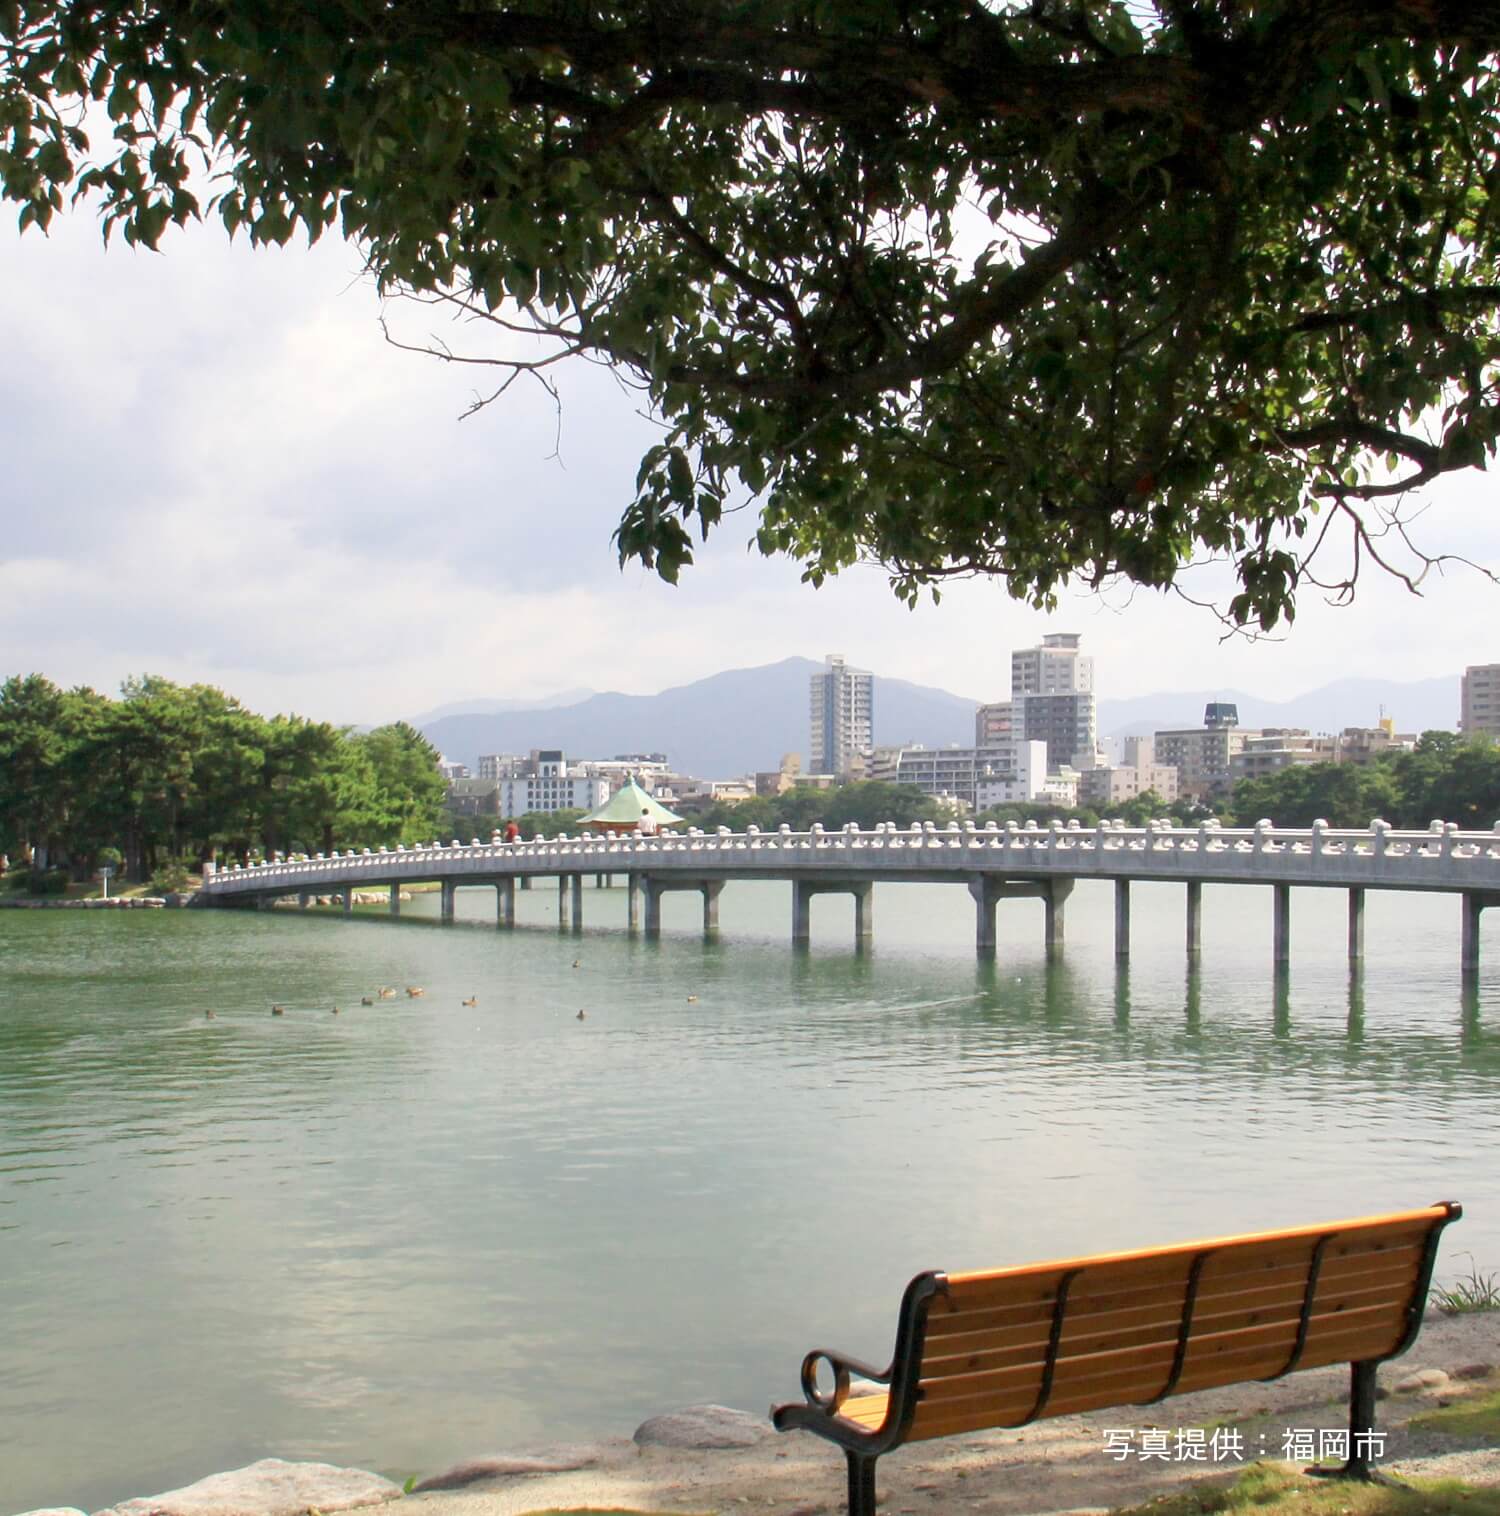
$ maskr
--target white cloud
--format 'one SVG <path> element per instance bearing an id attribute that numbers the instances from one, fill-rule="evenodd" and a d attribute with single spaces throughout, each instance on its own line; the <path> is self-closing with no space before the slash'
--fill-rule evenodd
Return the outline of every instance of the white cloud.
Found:
<path id="1" fill-rule="evenodd" d="M 109 690 L 131 672 L 218 683 L 258 709 L 296 709 L 338 720 L 383 720 L 470 695 L 538 696 L 573 685 L 647 692 L 728 668 L 835 651 L 880 672 L 991 699 L 1007 692 L 1010 651 L 1058 628 L 1085 634 L 1106 695 L 1218 686 L 1283 698 L 1348 673 L 1418 680 L 1500 656 L 1487 639 L 1498 591 L 1468 570 L 1434 581 L 1422 600 L 1368 573 L 1353 607 L 1334 611 L 1305 594 L 1297 624 L 1280 644 L 1222 643 L 1216 621 L 1169 596 L 1071 594 L 1051 617 L 1014 601 L 993 581 L 949 585 L 940 605 L 905 609 L 876 570 L 854 570 L 816 592 L 800 583 L 798 567 L 744 551 L 754 521 L 732 516 L 675 590 L 636 568 L 619 571 L 609 538 L 653 430 L 607 373 L 583 364 L 566 374 L 560 460 L 553 457 L 557 420 L 541 391 L 523 387 L 466 423 L 457 420 L 485 376 L 393 349 L 381 339 L 378 301 L 346 245 L 256 253 L 206 227 L 168 240 L 160 257 L 115 246 L 105 254 L 87 214 L 59 222 L 51 238 L 3 236 L 10 276 L 0 293 L 9 360 L 0 382 L 6 465 L 0 550 L 0 672 L 36 671 Z M 1495 564 L 1500 555 L 1486 475 L 1445 482 L 1423 527 L 1430 542 Z M 419 335 L 432 312 L 400 313 L 404 334 Z"/>

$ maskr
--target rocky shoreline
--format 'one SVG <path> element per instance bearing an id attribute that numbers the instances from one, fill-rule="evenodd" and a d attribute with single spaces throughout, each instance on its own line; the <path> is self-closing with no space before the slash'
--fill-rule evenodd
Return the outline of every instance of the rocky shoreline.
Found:
<path id="1" fill-rule="evenodd" d="M 845 1469 L 837 1448 L 807 1433 L 776 1434 L 764 1416 L 709 1405 L 651 1418 L 632 1437 L 473 1458 L 414 1483 L 409 1493 L 394 1481 L 369 1471 L 270 1459 L 167 1493 L 123 1502 L 95 1516 L 307 1516 L 400 1502 L 400 1516 L 526 1516 L 541 1511 L 585 1507 L 666 1512 L 720 1513 L 753 1505 L 773 1516 L 842 1516 Z M 1024 1431 L 998 1432 L 914 1445 L 889 1456 L 879 1465 L 883 1507 L 913 1516 L 958 1511 L 985 1516 L 1034 1516 L 1038 1513 L 1097 1513 L 1151 1499 L 1189 1481 L 1229 1477 L 1258 1457 L 1281 1458 L 1292 1433 L 1313 1437 L 1347 1430 L 1348 1369 L 1339 1367 L 1297 1374 L 1288 1379 L 1180 1396 L 1160 1407 L 1127 1408 L 1033 1424 Z M 1463 1478 L 1475 1484 L 1500 1486 L 1500 1434 L 1487 1423 L 1478 1431 L 1445 1427 L 1442 1410 L 1492 1406 L 1500 1425 L 1500 1312 L 1453 1317 L 1430 1314 L 1418 1343 L 1406 1357 L 1381 1367 L 1377 1425 L 1386 1442 L 1381 1467 L 1397 1475 Z M 1176 1430 L 1233 1427 L 1243 1442 L 1243 1458 L 1209 1461 L 1170 1455 Z M 1145 1433 L 1154 1430 L 1169 1454 L 1147 1456 Z M 51 1508 L 22 1516 L 86 1516 L 75 1508 Z M 1143 1456 L 1118 1457 L 1125 1432 Z"/>
<path id="2" fill-rule="evenodd" d="M 98 898 L 81 899 L 45 898 L 0 899 L 0 909 L 37 910 L 54 910 L 58 909 L 89 910 L 160 909 L 186 905 L 186 898 L 162 897 L 113 897 L 108 899 Z"/>

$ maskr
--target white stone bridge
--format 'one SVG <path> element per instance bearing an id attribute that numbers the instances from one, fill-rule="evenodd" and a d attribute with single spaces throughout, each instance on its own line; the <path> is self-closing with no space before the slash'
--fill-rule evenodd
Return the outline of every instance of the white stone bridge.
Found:
<path id="1" fill-rule="evenodd" d="M 1100 825 L 917 826 L 799 832 L 734 832 L 566 837 L 528 842 L 454 843 L 273 861 L 208 873 L 196 904 L 269 906 L 283 896 L 339 895 L 349 912 L 354 891 L 387 887 L 392 915 L 398 912 L 400 887 L 420 882 L 440 884 L 442 919 L 452 921 L 457 888 L 482 886 L 496 889 L 498 925 L 513 926 L 516 881 L 557 880 L 559 924 L 582 928 L 584 876 L 627 876 L 630 929 L 658 933 L 662 893 L 695 889 L 703 898 L 705 932 L 718 929 L 718 895 L 729 880 L 774 879 L 792 883 L 791 941 L 808 941 L 811 896 L 838 891 L 856 898 L 856 942 L 866 944 L 873 934 L 873 887 L 876 882 L 949 882 L 966 886 L 976 903 L 978 953 L 994 954 L 996 906 L 1002 898 L 1041 897 L 1049 955 L 1062 952 L 1065 901 L 1077 879 L 1109 879 L 1115 882 L 1115 950 L 1122 959 L 1129 954 L 1130 885 L 1136 881 L 1176 881 L 1186 885 L 1186 952 L 1199 954 L 1202 885 L 1269 885 L 1274 899 L 1273 959 L 1280 966 L 1289 960 L 1291 886 L 1339 888 L 1349 892 L 1349 959 L 1363 959 L 1365 891 L 1369 889 L 1443 891 L 1462 897 L 1461 964 L 1468 975 L 1477 970 L 1480 912 L 1500 900 L 1500 828 L 1476 833 L 1437 821 L 1426 831 L 1398 831 L 1377 820 L 1366 829 L 1278 828 L 1264 821 L 1251 828 Z"/>

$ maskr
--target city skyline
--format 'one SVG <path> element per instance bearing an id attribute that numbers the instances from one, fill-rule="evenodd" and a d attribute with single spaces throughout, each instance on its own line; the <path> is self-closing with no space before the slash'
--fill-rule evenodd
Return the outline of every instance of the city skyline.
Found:
<path id="1" fill-rule="evenodd" d="M 844 647 L 860 666 L 981 701 L 1006 697 L 1010 653 L 1060 629 L 1083 634 L 1097 663 L 1099 687 L 1121 698 L 1174 689 L 1240 689 L 1283 700 L 1349 674 L 1408 680 L 1452 675 L 1497 656 L 1473 632 L 1493 622 L 1500 591 L 1473 570 L 1455 570 L 1419 600 L 1392 581 L 1368 576 L 1353 607 L 1334 611 L 1309 592 L 1285 642 L 1226 641 L 1209 612 L 1147 591 L 1071 592 L 1053 614 L 1015 603 L 996 581 L 958 583 L 912 612 L 894 600 L 879 569 L 856 569 L 814 591 L 794 564 L 745 551 L 755 512 L 732 517 L 675 589 L 636 569 L 620 573 L 609 538 L 653 429 L 606 373 L 586 365 L 564 374 L 561 426 L 547 395 L 518 391 L 459 426 L 477 375 L 384 346 L 377 301 L 347 244 L 254 253 L 207 228 L 167 237 L 162 255 L 100 246 L 90 214 L 61 217 L 48 238 L 3 231 L 11 275 L 0 300 L 11 344 L 3 413 L 10 458 L 6 555 L 0 561 L 0 639 L 8 674 L 30 672 L 108 692 L 140 672 L 221 686 L 254 708 L 374 724 L 454 702 L 501 697 L 529 701 L 577 687 L 649 694 L 725 669 Z M 1486 563 L 1500 562 L 1500 532 L 1486 506 L 1486 479 L 1469 474 L 1434 491 L 1427 541 Z M 1228 578 L 1210 568 L 1187 576 L 1191 593 L 1223 598 Z M 436 325 L 427 311 L 390 313 L 402 335 L 419 337 Z"/>

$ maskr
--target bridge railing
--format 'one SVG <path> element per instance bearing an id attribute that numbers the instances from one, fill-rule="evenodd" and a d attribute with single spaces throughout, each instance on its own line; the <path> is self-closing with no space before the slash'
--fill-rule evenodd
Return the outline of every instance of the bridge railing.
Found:
<path id="1" fill-rule="evenodd" d="M 497 840 L 340 852 L 233 865 L 204 879 L 209 895 L 297 888 L 302 882 L 326 886 L 481 871 L 487 863 L 498 873 L 606 872 L 701 863 L 721 868 L 794 861 L 823 863 L 833 853 L 876 870 L 902 865 L 991 868 L 1009 862 L 1066 871 L 1071 863 L 1084 873 L 1116 871 L 1127 855 L 1140 855 L 1148 873 L 1178 865 L 1193 873 L 1244 863 L 1249 876 L 1273 861 L 1317 870 L 1316 860 L 1378 868 L 1408 863 L 1429 872 L 1433 863 L 1453 865 L 1453 887 L 1463 889 L 1466 860 L 1495 860 L 1478 865 L 1487 885 L 1500 880 L 1500 823 L 1488 831 L 1462 830 L 1452 823 L 1435 822 L 1426 830 L 1396 830 L 1378 819 L 1365 829 L 1337 829 L 1319 821 L 1306 828 L 1280 828 L 1265 820 L 1249 828 L 1229 828 L 1210 822 L 1186 828 L 1159 821 L 1138 828 L 1108 821 L 1090 829 L 1074 823 L 972 824 L 860 827 L 730 831 L 572 836 L 511 842 Z"/>

